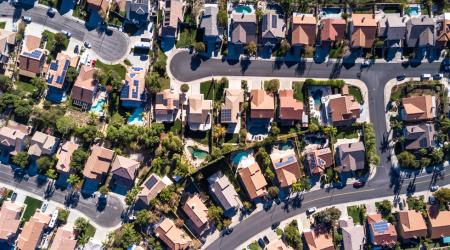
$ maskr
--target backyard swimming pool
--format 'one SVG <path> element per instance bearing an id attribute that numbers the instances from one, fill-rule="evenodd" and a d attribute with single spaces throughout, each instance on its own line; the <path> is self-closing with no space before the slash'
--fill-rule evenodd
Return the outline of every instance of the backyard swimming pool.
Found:
<path id="1" fill-rule="evenodd" d="M 286 150 L 293 149 L 293 145 L 292 141 L 287 141 L 279 144 L 279 149 L 282 150 Z"/>
<path id="2" fill-rule="evenodd" d="M 311 93 L 314 100 L 314 104 L 317 106 L 320 106 L 321 104 L 321 98 L 323 95 L 323 91 L 319 89 L 317 89 Z"/>
<path id="3" fill-rule="evenodd" d="M 187 148 L 188 150 L 191 154 L 193 158 L 198 159 L 205 159 L 209 154 L 205 151 L 197 148 L 191 147 L 193 146 L 188 146 Z"/>
<path id="4" fill-rule="evenodd" d="M 407 11 L 406 11 L 409 16 L 417 16 L 421 14 L 420 7 L 421 6 L 416 5 L 412 5 L 408 7 Z"/>
<path id="5" fill-rule="evenodd" d="M 104 99 L 99 99 L 96 104 L 91 107 L 90 111 L 98 114 L 103 114 L 104 112 L 103 107 L 106 102 L 106 100 Z"/>
<path id="6" fill-rule="evenodd" d="M 238 13 L 248 14 L 252 13 L 252 8 L 249 6 L 243 5 L 239 5 L 235 8 L 235 12 Z"/>
<path id="7" fill-rule="evenodd" d="M 142 114 L 144 111 L 145 110 L 141 107 L 139 107 L 135 109 L 132 114 L 128 117 L 127 122 L 127 123 L 132 124 L 139 124 L 143 122 L 143 119 Z"/>
<path id="8" fill-rule="evenodd" d="M 341 13 L 341 8 L 333 7 L 329 7 L 325 8 L 322 8 L 322 11 L 323 15 L 337 15 Z"/>
<path id="9" fill-rule="evenodd" d="M 248 158 L 249 155 L 247 151 L 243 151 L 241 152 L 240 152 L 236 154 L 232 157 L 232 163 L 234 166 L 238 166 L 241 161 Z"/>

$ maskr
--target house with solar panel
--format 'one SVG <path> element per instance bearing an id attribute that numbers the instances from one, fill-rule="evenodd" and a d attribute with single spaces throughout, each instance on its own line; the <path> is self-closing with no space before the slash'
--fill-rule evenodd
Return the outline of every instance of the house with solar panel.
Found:
<path id="1" fill-rule="evenodd" d="M 20 69 L 19 73 L 20 75 L 32 78 L 36 76 L 36 75 L 40 75 L 43 69 L 46 59 L 45 50 L 40 48 L 41 39 L 42 38 L 30 35 L 27 35 L 23 44 L 22 50 L 19 57 L 19 69 Z"/>
<path id="2" fill-rule="evenodd" d="M 368 215 L 367 220 L 369 235 L 370 242 L 375 246 L 384 247 L 392 247 L 396 245 L 397 241 L 397 232 L 395 226 L 383 219 L 381 214 L 376 214 Z"/>
<path id="3" fill-rule="evenodd" d="M 300 166 L 295 153 L 294 149 L 281 150 L 278 148 L 274 148 L 270 155 L 271 161 L 277 177 L 278 182 L 281 188 L 289 187 L 299 179 L 303 176 L 303 174 L 300 169 Z"/>
<path id="4" fill-rule="evenodd" d="M 143 68 L 133 67 L 129 67 L 125 78 L 123 87 L 122 87 L 120 95 L 121 105 L 124 107 L 132 108 L 136 108 L 141 106 L 145 103 L 147 99 L 147 95 L 145 87 L 145 71 Z"/>
<path id="5" fill-rule="evenodd" d="M 60 103 L 65 97 L 69 86 L 65 81 L 66 74 L 70 66 L 71 67 L 77 67 L 78 62 L 80 57 L 76 56 L 71 56 L 64 52 L 60 52 L 57 56 L 56 60 L 51 61 L 47 73 L 46 77 L 46 81 L 48 88 L 46 99 L 52 102 L 56 103 Z"/>

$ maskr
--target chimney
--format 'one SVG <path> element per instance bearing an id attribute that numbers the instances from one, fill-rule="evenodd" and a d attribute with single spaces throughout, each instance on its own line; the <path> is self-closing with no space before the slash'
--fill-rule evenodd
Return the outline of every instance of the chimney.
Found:
<path id="1" fill-rule="evenodd" d="M 365 17 L 363 17 L 361 22 L 363 23 L 365 19 Z"/>
<path id="2" fill-rule="evenodd" d="M 304 20 L 305 15 L 302 15 L 301 21 L 302 20 Z"/>

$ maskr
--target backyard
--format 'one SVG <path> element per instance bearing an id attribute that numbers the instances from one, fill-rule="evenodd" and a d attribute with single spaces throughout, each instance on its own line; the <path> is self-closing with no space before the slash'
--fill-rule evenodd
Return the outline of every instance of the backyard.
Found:
<path id="1" fill-rule="evenodd" d="M 350 126 L 348 127 L 342 127 L 338 129 L 337 130 L 336 139 L 348 139 L 357 138 L 359 137 L 358 132 L 358 127 L 354 126 Z"/>
<path id="2" fill-rule="evenodd" d="M 27 196 L 25 199 L 24 203 L 26 204 L 26 208 L 24 212 L 23 213 L 22 220 L 24 221 L 28 221 L 34 214 L 37 209 L 41 207 L 43 202 L 40 200 Z"/>
<path id="3" fill-rule="evenodd" d="M 15 84 L 16 89 L 20 91 L 27 92 L 31 94 L 32 94 L 36 91 L 36 87 L 33 85 L 29 83 L 18 81 Z"/>

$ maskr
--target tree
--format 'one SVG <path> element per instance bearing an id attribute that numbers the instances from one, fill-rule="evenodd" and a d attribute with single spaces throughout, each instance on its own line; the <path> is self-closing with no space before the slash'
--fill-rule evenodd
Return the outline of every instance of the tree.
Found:
<path id="1" fill-rule="evenodd" d="M 280 81 L 277 79 L 271 79 L 273 80 L 265 81 L 264 83 L 264 87 L 265 91 L 275 94 L 279 92 L 278 91 L 280 86 Z"/>
<path id="2" fill-rule="evenodd" d="M 68 43 L 69 43 L 68 39 L 69 40 L 65 34 L 61 32 L 54 34 L 54 42 L 52 50 L 53 53 L 51 54 L 56 54 L 66 49 Z"/>
<path id="3" fill-rule="evenodd" d="M 27 152 L 18 152 L 17 154 L 12 156 L 11 161 L 13 164 L 23 169 L 27 167 L 29 164 L 29 157 Z"/>
<path id="4" fill-rule="evenodd" d="M 67 183 L 71 185 L 72 186 L 77 186 L 81 181 L 80 177 L 75 174 L 70 174 L 67 180 Z"/>
<path id="5" fill-rule="evenodd" d="M 44 155 L 44 156 L 39 157 L 36 162 L 40 173 L 45 173 L 55 165 L 55 159 L 49 156 Z"/>
<path id="6" fill-rule="evenodd" d="M 275 186 L 272 186 L 268 188 L 268 192 L 270 197 L 274 199 L 278 197 L 279 193 L 279 188 Z"/>
<path id="7" fill-rule="evenodd" d="M 98 189 L 100 190 L 98 190 L 101 195 L 106 196 L 109 192 L 110 191 L 108 187 L 105 185 L 102 186 Z"/>
<path id="8" fill-rule="evenodd" d="M 407 151 L 404 151 L 397 155 L 397 158 L 399 162 L 399 163 L 402 167 L 409 168 L 416 168 L 420 166 L 416 160 L 416 159 L 415 155 L 412 154 Z"/>
<path id="9" fill-rule="evenodd" d="M 139 210 L 136 214 L 136 218 L 135 222 L 138 226 L 142 228 L 146 227 L 150 222 L 152 224 L 156 223 L 160 218 L 160 216 L 156 211 L 152 211 L 144 209 L 143 210 Z"/>
<path id="10" fill-rule="evenodd" d="M 316 226 L 323 225 L 327 230 L 331 230 L 334 226 L 336 222 L 340 217 L 341 215 L 341 211 L 335 207 L 331 207 L 321 211 L 314 214 L 314 219 Z"/>
<path id="11" fill-rule="evenodd" d="M 387 216 L 391 214 L 392 208 L 392 203 L 388 200 L 384 200 L 381 202 L 376 203 L 376 206 L 378 210 L 383 216 Z"/>
<path id="12" fill-rule="evenodd" d="M 265 148 L 261 147 L 260 147 L 255 155 L 255 158 L 258 164 L 264 169 L 268 167 L 270 167 L 271 161 L 270 157 Z"/>
<path id="13" fill-rule="evenodd" d="M 292 187 L 292 191 L 295 192 L 299 192 L 303 191 L 308 190 L 311 188 L 311 185 L 308 177 L 301 177 L 297 182 L 293 183 Z"/>
<path id="14" fill-rule="evenodd" d="M 175 136 L 172 132 L 168 132 L 170 133 L 162 140 L 161 144 L 163 148 L 169 155 L 177 153 L 181 153 L 183 148 L 183 144 L 181 139 L 176 134 Z"/>
<path id="15" fill-rule="evenodd" d="M 436 165 L 437 164 L 441 164 L 443 162 L 444 154 L 443 150 L 438 148 L 434 148 L 431 153 L 431 160 L 432 164 Z"/>
<path id="16" fill-rule="evenodd" d="M 77 69 L 73 67 L 69 67 L 67 71 L 66 76 L 64 81 L 69 85 L 73 85 L 79 73 L 78 73 Z"/>
<path id="17" fill-rule="evenodd" d="M 75 129 L 77 126 L 77 124 L 74 119 L 71 118 L 67 116 L 61 116 L 63 117 L 59 117 L 56 121 L 56 128 L 59 133 L 65 137 L 70 135 Z"/>
<path id="18" fill-rule="evenodd" d="M 57 174 L 55 169 L 53 168 L 51 168 L 47 170 L 45 174 L 48 178 L 53 179 L 57 179 Z"/>
<path id="19" fill-rule="evenodd" d="M 58 212 L 57 220 L 61 223 L 64 224 L 66 224 L 68 216 L 69 216 L 70 212 L 69 210 L 63 209 L 59 209 Z"/>
<path id="20" fill-rule="evenodd" d="M 140 235 L 137 233 L 133 226 L 133 224 L 124 224 L 117 232 L 115 235 L 114 240 L 114 245 L 115 247 L 119 247 L 123 249 L 127 249 L 131 246 L 136 243 L 139 243 L 141 239 Z"/>
<path id="21" fill-rule="evenodd" d="M 201 53 L 205 52 L 206 48 L 205 44 L 202 42 L 196 42 L 194 45 L 194 51 L 197 53 Z"/>
<path id="22" fill-rule="evenodd" d="M 84 165 L 89 155 L 89 154 L 80 147 L 73 152 L 71 161 L 70 166 L 70 167 L 74 169 L 78 172 L 82 172 L 84 168 Z"/>
<path id="23" fill-rule="evenodd" d="M 185 83 L 180 86 L 180 91 L 183 93 L 187 93 L 189 90 L 189 85 Z"/>
<path id="24" fill-rule="evenodd" d="M 4 75 L 0 75 L 0 90 L 4 92 L 6 92 L 12 89 L 13 85 L 11 78 Z"/>
<path id="25" fill-rule="evenodd" d="M 220 9 L 217 16 L 218 25 L 221 27 L 226 27 L 228 23 L 228 14 L 226 10 L 227 9 Z"/>
<path id="26" fill-rule="evenodd" d="M 246 50 L 248 55 L 251 56 L 256 56 L 257 51 L 257 47 L 255 42 L 252 41 L 248 43 L 245 47 Z"/>
<path id="27" fill-rule="evenodd" d="M 286 239 L 286 243 L 290 246 L 295 249 L 302 249 L 302 241 L 299 230 L 298 229 L 298 225 L 296 220 L 294 220 L 286 226 L 284 230 L 284 238 Z"/>
<path id="28" fill-rule="evenodd" d="M 212 135 L 215 140 L 216 140 L 216 144 L 219 145 L 219 141 L 225 136 L 227 131 L 225 127 L 224 127 L 219 124 L 218 125 L 214 125 L 213 128 Z"/>
<path id="29" fill-rule="evenodd" d="M 162 85 L 161 87 L 160 75 L 156 72 L 152 72 L 146 76 L 145 79 L 145 85 L 147 89 L 151 94 L 155 94 L 161 91 Z"/>
<path id="30" fill-rule="evenodd" d="M 90 144 L 98 137 L 102 137 L 101 131 L 100 133 L 95 125 L 86 125 L 75 130 L 75 134 L 82 140 L 84 144 Z"/>
<path id="31" fill-rule="evenodd" d="M 440 204 L 444 204 L 450 202 L 450 189 L 448 188 L 443 188 L 445 187 L 441 188 L 437 191 L 434 194 L 435 198 L 439 201 Z"/>
<path id="32" fill-rule="evenodd" d="M 208 218 L 214 221 L 215 224 L 219 231 L 222 227 L 223 226 L 222 221 L 223 213 L 223 209 L 220 207 L 213 205 L 208 208 Z"/>
<path id="33" fill-rule="evenodd" d="M 140 188 L 138 187 L 133 187 L 132 189 L 128 191 L 125 197 L 125 203 L 129 206 L 134 203 L 135 200 L 140 191 Z"/>

